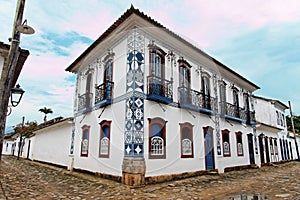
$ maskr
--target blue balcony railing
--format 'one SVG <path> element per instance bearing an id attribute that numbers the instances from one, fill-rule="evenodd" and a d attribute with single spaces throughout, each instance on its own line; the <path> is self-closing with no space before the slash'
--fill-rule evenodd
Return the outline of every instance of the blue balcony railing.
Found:
<path id="1" fill-rule="evenodd" d="M 108 81 L 102 84 L 97 86 L 95 92 L 95 106 L 103 107 L 112 103 L 113 94 L 114 82 Z"/>
<path id="2" fill-rule="evenodd" d="M 91 93 L 86 93 L 84 94 L 79 96 L 78 107 L 78 111 L 81 112 L 90 112 L 92 109 L 92 102 L 93 94 Z"/>
<path id="3" fill-rule="evenodd" d="M 173 100 L 173 92 L 172 87 L 173 85 L 171 81 L 164 79 L 152 75 L 147 77 L 147 99 L 156 101 L 164 103 L 171 103 Z"/>
<path id="4" fill-rule="evenodd" d="M 216 101 L 215 98 L 198 91 L 189 89 L 185 87 L 179 87 L 178 90 L 180 107 L 187 108 L 199 111 L 204 113 L 211 114 L 213 110 L 215 102 Z"/>
<path id="5" fill-rule="evenodd" d="M 247 119 L 247 115 L 245 110 L 244 109 L 239 107 L 236 105 L 225 102 L 221 102 L 220 104 L 221 110 L 221 114 L 226 118 L 238 121 L 245 122 L 246 124 Z"/>

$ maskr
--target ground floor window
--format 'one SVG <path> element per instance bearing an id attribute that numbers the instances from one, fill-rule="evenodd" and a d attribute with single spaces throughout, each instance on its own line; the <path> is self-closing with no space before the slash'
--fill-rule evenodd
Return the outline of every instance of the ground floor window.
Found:
<path id="1" fill-rule="evenodd" d="M 230 137 L 229 135 L 230 131 L 226 129 L 224 130 L 222 130 L 222 135 L 223 151 L 223 155 L 226 156 L 231 156 L 230 147 Z"/>
<path id="2" fill-rule="evenodd" d="M 84 125 L 82 128 L 82 134 L 81 149 L 81 156 L 86 157 L 88 156 L 89 142 L 89 138 L 90 126 Z"/>
<path id="3" fill-rule="evenodd" d="M 278 148 L 277 143 L 277 139 L 275 137 L 274 142 L 274 151 L 275 155 L 278 155 Z"/>
<path id="4" fill-rule="evenodd" d="M 239 156 L 243 156 L 243 145 L 242 136 L 242 132 L 236 132 L 237 149 L 237 155 Z"/>
<path id="5" fill-rule="evenodd" d="M 110 146 L 110 137 L 111 121 L 107 121 L 105 120 L 100 123 L 100 133 L 99 150 L 99 157 L 109 158 Z"/>
<path id="6" fill-rule="evenodd" d="M 148 119 L 149 121 L 149 158 L 152 159 L 162 159 L 166 158 L 166 121 L 160 118 L 155 118 L 153 119 Z"/>
<path id="7" fill-rule="evenodd" d="M 269 139 L 270 141 L 269 140 L 270 146 L 270 151 L 271 155 L 274 155 L 274 151 L 273 142 L 273 138 L 270 137 Z"/>
<path id="8" fill-rule="evenodd" d="M 189 123 L 182 123 L 184 124 L 180 124 L 181 143 L 181 158 L 193 158 L 193 125 L 192 125 Z"/>

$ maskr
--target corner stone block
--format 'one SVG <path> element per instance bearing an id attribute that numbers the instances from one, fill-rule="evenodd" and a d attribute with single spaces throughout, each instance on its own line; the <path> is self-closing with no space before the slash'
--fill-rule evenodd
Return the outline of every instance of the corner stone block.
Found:
<path id="1" fill-rule="evenodd" d="M 123 160 L 122 171 L 122 183 L 126 185 L 137 187 L 145 184 L 145 173 L 146 169 L 145 162 L 144 158 L 126 158 L 126 156 Z"/>

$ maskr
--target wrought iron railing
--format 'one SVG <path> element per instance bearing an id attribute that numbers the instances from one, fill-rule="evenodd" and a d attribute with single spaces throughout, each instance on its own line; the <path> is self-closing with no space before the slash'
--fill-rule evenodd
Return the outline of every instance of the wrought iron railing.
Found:
<path id="1" fill-rule="evenodd" d="M 173 97 L 173 93 L 172 86 L 173 86 L 172 81 L 171 81 L 155 76 L 152 75 L 147 77 L 147 85 L 148 95 L 155 95 L 163 97 L 170 99 L 174 98 Z"/>
<path id="2" fill-rule="evenodd" d="M 256 121 L 255 116 L 255 112 L 253 111 L 248 111 L 250 110 L 246 111 L 246 116 L 247 118 L 246 122 L 249 124 L 254 124 Z"/>
<path id="3" fill-rule="evenodd" d="M 105 100 L 111 100 L 113 96 L 113 94 L 114 82 L 108 81 L 102 84 L 97 86 L 95 92 L 95 104 L 96 104 Z"/>
<path id="4" fill-rule="evenodd" d="M 244 120 L 245 121 L 247 121 L 247 114 L 245 110 L 244 109 L 232 104 L 226 102 L 222 102 L 220 103 L 221 107 L 221 113 L 222 115 L 226 115 L 232 117 Z"/>
<path id="5" fill-rule="evenodd" d="M 90 110 L 92 107 L 92 100 L 93 94 L 91 93 L 86 93 L 84 94 L 79 96 L 78 107 L 79 112 L 81 110 Z"/>
<path id="6" fill-rule="evenodd" d="M 179 87 L 178 89 L 179 99 L 179 103 L 182 105 L 191 105 L 196 107 L 197 108 L 204 108 L 210 110 L 214 110 L 214 108 L 215 98 L 198 91 L 189 89 L 185 87 Z"/>

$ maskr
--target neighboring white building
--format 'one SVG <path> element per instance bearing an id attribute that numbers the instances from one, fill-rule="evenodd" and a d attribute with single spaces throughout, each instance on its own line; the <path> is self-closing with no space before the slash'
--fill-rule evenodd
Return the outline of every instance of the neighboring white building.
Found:
<path id="1" fill-rule="evenodd" d="M 277 100 L 269 99 L 264 97 L 254 96 L 254 105 L 256 113 L 256 123 L 259 147 L 260 155 L 260 161 L 262 164 L 272 162 L 277 162 L 283 160 L 291 160 L 298 159 L 295 140 L 293 136 L 288 132 L 287 127 L 285 115 L 285 110 L 289 108 L 283 103 Z"/>
<path id="2" fill-rule="evenodd" d="M 24 145 L 23 150 L 22 157 L 32 160 L 53 164 L 67 167 L 69 164 L 69 157 L 68 148 L 70 144 L 72 125 L 73 118 L 67 118 L 63 119 L 62 117 L 58 117 L 41 124 L 38 126 L 37 130 L 34 131 L 24 139 Z"/>
<path id="3" fill-rule="evenodd" d="M 87 170 L 100 174 L 122 177 L 122 182 L 129 185 L 138 185 L 143 184 L 147 181 L 155 181 L 167 179 L 173 176 L 188 173 L 194 174 L 208 170 L 217 170 L 222 173 L 227 168 L 259 163 L 259 155 L 257 150 L 256 133 L 252 130 L 255 126 L 254 113 L 252 102 L 252 94 L 259 87 L 191 44 L 135 8 L 131 7 L 83 53 L 65 70 L 76 73 L 77 78 L 74 107 L 74 122 L 72 143 L 70 150 L 70 162 L 74 168 Z"/>
<path id="4" fill-rule="evenodd" d="M 16 146 L 16 139 L 14 134 L 6 134 L 4 137 L 3 144 L 2 155 L 13 155 L 15 154 Z"/>
<path id="5" fill-rule="evenodd" d="M 20 133 L 14 133 L 5 135 L 4 140 L 4 147 L 2 153 L 4 155 L 13 155 L 17 157 L 19 155 L 20 158 L 25 158 L 36 161 L 68 167 L 69 165 L 69 149 L 72 130 L 72 126 L 73 118 L 66 118 L 58 117 L 47 121 L 41 124 L 37 125 L 35 129 L 31 131 L 28 131 L 22 135 L 22 140 Z"/>

